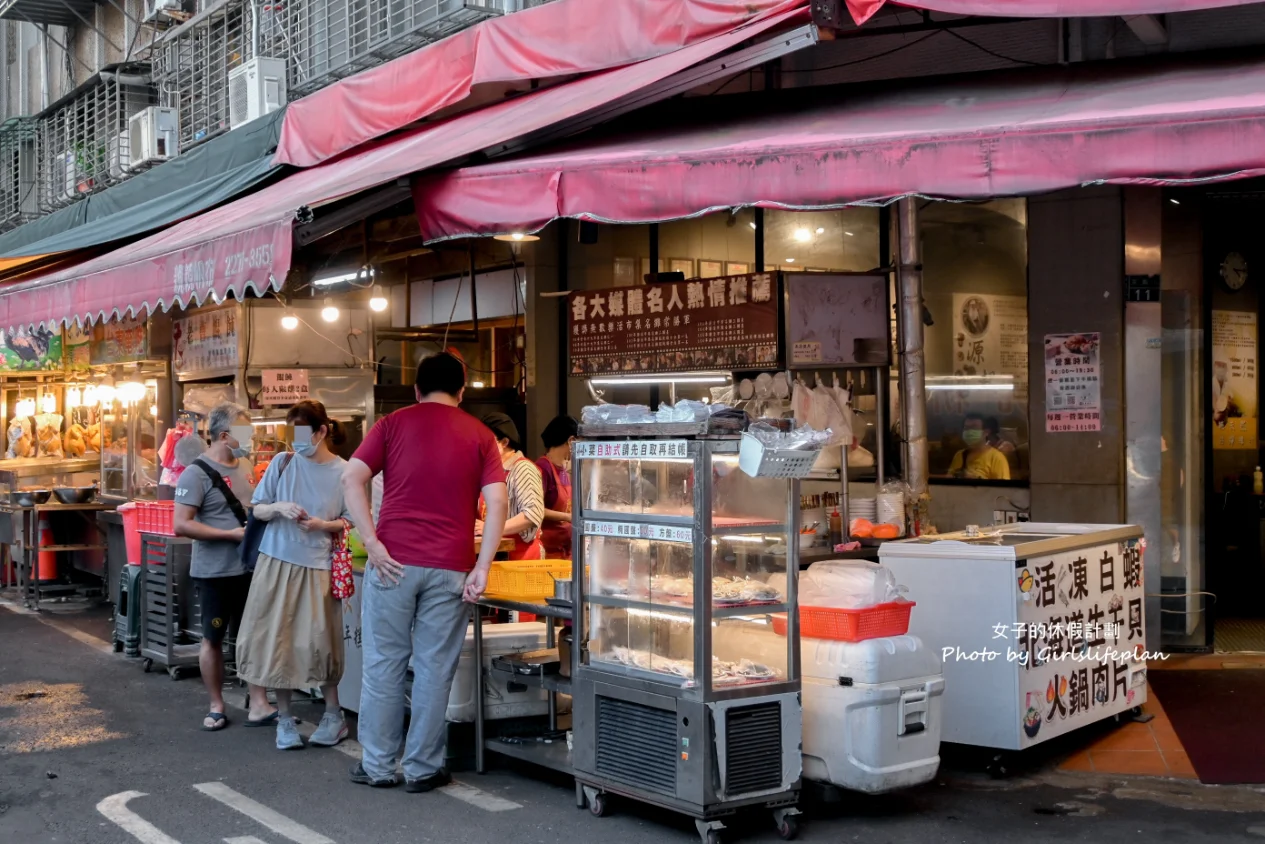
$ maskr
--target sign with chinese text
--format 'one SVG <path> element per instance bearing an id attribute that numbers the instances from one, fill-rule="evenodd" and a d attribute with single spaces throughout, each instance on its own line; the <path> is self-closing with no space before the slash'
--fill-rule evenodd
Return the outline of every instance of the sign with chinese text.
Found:
<path id="1" fill-rule="evenodd" d="M 173 322 L 173 353 L 175 368 L 178 372 L 199 372 L 238 367 L 237 307 L 229 307 L 196 313 Z"/>
<path id="2" fill-rule="evenodd" d="M 574 376 L 625 373 L 770 368 L 779 365 L 779 339 L 776 273 L 765 273 L 617 289 L 577 291 L 568 294 L 570 373 Z"/>
<path id="3" fill-rule="evenodd" d="M 1044 344 L 1046 411 L 1046 432 L 1095 432 L 1101 430 L 1100 333 L 1046 334 Z"/>
<path id="4" fill-rule="evenodd" d="M 656 440 L 610 441 L 586 440 L 577 442 L 573 445 L 575 459 L 672 459 L 689 458 L 689 442 L 685 440 Z"/>
<path id="5" fill-rule="evenodd" d="M 953 295 L 953 372 L 957 376 L 1011 375 L 1014 383 L 1013 402 L 1026 402 L 1028 394 L 1028 322 L 1026 297 L 971 293 L 961 293 Z"/>
<path id="6" fill-rule="evenodd" d="M 63 368 L 63 336 L 60 327 L 51 330 L 41 325 L 33 330 L 21 328 L 13 332 L 0 332 L 0 371 L 15 372 L 59 370 Z"/>
<path id="7" fill-rule="evenodd" d="M 1145 650 L 1144 597 L 1142 560 L 1144 543 L 1136 539 L 1020 561 L 1016 568 L 1019 604 L 1015 625 L 996 625 L 993 638 L 1010 640 L 1007 647 L 1019 669 L 1019 711 L 1023 730 L 1022 747 L 1030 746 L 1137 706 L 1145 701 L 1146 663 L 1133 657 Z"/>
<path id="8" fill-rule="evenodd" d="M 263 406 L 289 406 L 309 398 L 309 375 L 306 369 L 266 369 L 261 372 L 262 382 L 260 401 Z"/>
<path id="9" fill-rule="evenodd" d="M 118 319 L 93 326 L 89 353 L 92 364 L 109 364 L 145 360 L 148 355 L 148 335 L 145 319 Z"/>
<path id="10" fill-rule="evenodd" d="M 1213 448 L 1219 450 L 1256 450 L 1258 445 L 1257 382 L 1257 313 L 1214 309 L 1211 315 L 1212 370 L 1211 392 L 1213 412 Z"/>
<path id="11" fill-rule="evenodd" d="M 825 273 L 813 272 L 785 277 L 789 315 L 787 330 L 792 366 L 876 366 L 889 364 L 891 359 L 890 319 L 887 301 L 887 276 Z"/>
<path id="12" fill-rule="evenodd" d="M 91 360 L 90 350 L 93 327 L 72 323 L 63 330 L 64 359 L 66 368 L 71 371 L 85 371 L 90 368 Z"/>
<path id="13" fill-rule="evenodd" d="M 586 520 L 583 524 L 584 535 L 689 543 L 693 542 L 693 531 L 691 527 Z"/>

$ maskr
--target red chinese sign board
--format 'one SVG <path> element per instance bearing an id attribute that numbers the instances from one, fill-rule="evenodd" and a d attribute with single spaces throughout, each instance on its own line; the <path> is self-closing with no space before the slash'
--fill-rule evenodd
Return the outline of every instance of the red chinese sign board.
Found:
<path id="1" fill-rule="evenodd" d="M 625 373 L 772 368 L 779 365 L 779 329 L 776 273 L 757 274 L 685 281 L 617 289 L 574 291 L 568 296 L 570 373 L 575 376 Z"/>

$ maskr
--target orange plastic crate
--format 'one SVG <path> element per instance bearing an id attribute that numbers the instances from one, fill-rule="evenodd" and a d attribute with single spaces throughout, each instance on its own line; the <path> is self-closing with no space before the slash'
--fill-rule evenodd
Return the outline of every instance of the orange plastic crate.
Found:
<path id="1" fill-rule="evenodd" d="M 803 606 L 799 607 L 800 637 L 853 642 L 876 638 L 904 635 L 908 632 L 910 614 L 916 602 L 896 601 L 859 609 L 847 609 Z M 786 635 L 787 624 L 785 615 L 774 615 L 773 628 L 778 635 Z"/>
<path id="2" fill-rule="evenodd" d="M 174 501 L 136 501 L 136 508 L 139 531 L 161 535 L 174 536 Z"/>

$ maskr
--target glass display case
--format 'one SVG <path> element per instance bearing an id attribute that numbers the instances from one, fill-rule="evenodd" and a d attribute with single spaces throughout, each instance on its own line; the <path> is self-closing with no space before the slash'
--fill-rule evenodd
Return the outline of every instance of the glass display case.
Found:
<path id="1" fill-rule="evenodd" d="M 135 372 L 109 386 L 97 388 L 100 401 L 101 497 L 118 501 L 156 498 L 162 470 L 157 451 L 166 432 L 159 393 L 166 381 L 146 372 Z"/>

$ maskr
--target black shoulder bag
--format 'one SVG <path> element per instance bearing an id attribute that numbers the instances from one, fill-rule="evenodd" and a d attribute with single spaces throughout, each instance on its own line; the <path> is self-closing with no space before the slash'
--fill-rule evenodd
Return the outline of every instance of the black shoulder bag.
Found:
<path id="1" fill-rule="evenodd" d="M 213 488 L 217 490 L 224 496 L 229 507 L 240 525 L 245 527 L 244 537 L 239 546 L 239 554 L 246 572 L 254 573 L 260 546 L 267 524 L 267 522 L 254 516 L 253 512 L 248 514 L 240 501 L 225 481 L 220 472 L 200 458 L 190 465 L 198 466 L 209 478 Z M 293 456 L 292 452 L 281 456 L 285 461 L 280 470 L 283 474 Z"/>

